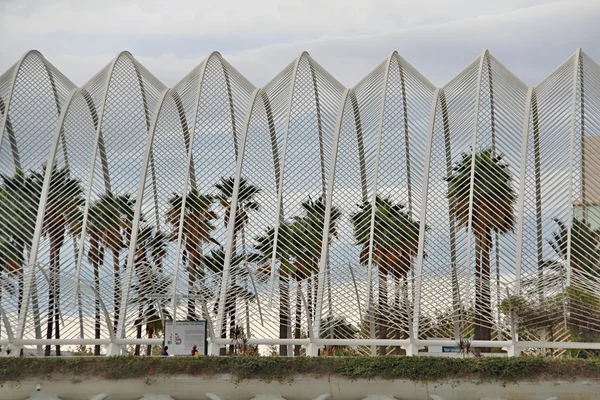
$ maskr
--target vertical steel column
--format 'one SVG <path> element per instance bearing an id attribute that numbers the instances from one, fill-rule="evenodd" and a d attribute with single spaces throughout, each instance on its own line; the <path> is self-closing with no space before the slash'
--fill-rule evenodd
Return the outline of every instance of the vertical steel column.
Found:
<path id="1" fill-rule="evenodd" d="M 119 338 L 125 338 L 125 320 L 127 312 L 127 305 L 131 282 L 133 275 L 138 236 L 143 204 L 147 172 L 151 162 L 153 141 L 158 120 L 167 95 L 171 89 L 164 89 L 159 98 L 148 130 L 147 143 L 142 166 L 135 205 L 133 222 L 127 261 L 126 273 L 124 285 L 121 289 L 119 316 L 118 322 L 120 326 L 115 327 Z"/>
<path id="2" fill-rule="evenodd" d="M 530 124 L 530 117 L 532 100 L 534 89 L 530 87 L 528 90 L 525 106 L 524 119 L 522 134 L 521 163 L 519 194 L 517 206 L 517 227 L 516 248 L 515 283 L 515 289 L 516 295 L 520 295 L 521 281 L 522 254 L 523 236 L 525 213 L 525 197 L 527 168 L 527 155 Z"/>
<path id="3" fill-rule="evenodd" d="M 581 56 L 581 49 L 578 49 L 575 54 L 573 84 L 572 105 L 570 135 L 569 165 L 570 171 L 569 189 L 568 196 L 569 201 L 568 208 L 567 243 L 567 260 L 566 287 L 570 286 L 572 270 L 571 261 L 571 255 L 573 215 L 573 203 L 572 199 L 573 193 L 574 168 L 575 136 L 575 126 L 577 105 L 577 101 L 579 69 L 579 64 Z"/>
<path id="4" fill-rule="evenodd" d="M 329 249 L 330 224 L 331 218 L 333 192 L 339 144 L 339 140 L 343 119 L 345 107 L 348 99 L 349 89 L 345 89 L 342 95 L 338 111 L 332 146 L 332 156 L 327 184 L 325 210 L 322 245 L 321 252 L 321 257 L 319 265 L 317 295 L 315 310 L 315 317 L 313 337 L 319 338 L 320 332 L 320 326 L 324 293 L 324 286 L 325 282 Z"/>
<path id="5" fill-rule="evenodd" d="M 425 243 L 427 212 L 429 185 L 429 174 L 431 162 L 431 157 L 433 137 L 435 129 L 435 123 L 440 92 L 440 89 L 436 89 L 433 96 L 430 112 L 430 117 L 428 126 L 425 152 L 424 171 L 424 175 L 420 215 L 419 236 L 418 252 L 417 254 L 415 280 L 414 284 L 415 292 L 413 302 L 413 323 L 411 339 L 413 340 L 418 339 L 421 301 L 422 272 L 425 252 Z"/>

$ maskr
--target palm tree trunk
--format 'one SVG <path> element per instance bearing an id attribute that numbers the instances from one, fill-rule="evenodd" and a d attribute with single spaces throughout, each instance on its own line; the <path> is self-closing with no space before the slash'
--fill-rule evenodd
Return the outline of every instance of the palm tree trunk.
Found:
<path id="1" fill-rule="evenodd" d="M 147 327 L 147 333 L 148 339 L 152 339 L 153 337 L 154 329 L 149 327 Z M 151 356 L 152 354 L 152 345 L 148 344 L 146 350 L 146 356 Z"/>
<path id="2" fill-rule="evenodd" d="M 113 329 L 116 335 L 118 329 L 120 306 L 120 289 L 121 291 L 120 274 L 119 251 L 116 249 L 112 249 L 113 258 L 114 280 L 114 322 Z"/>
<path id="3" fill-rule="evenodd" d="M 404 315 L 401 311 L 400 303 L 400 299 L 401 281 L 395 273 L 394 276 L 394 309 L 393 314 L 396 318 L 395 319 L 395 323 L 401 326 L 394 326 L 393 331 L 393 339 L 400 339 L 402 330 L 401 328 L 404 322 L 403 319 Z M 397 355 L 401 355 L 401 347 L 396 345 L 393 349 L 393 354 Z"/>
<path id="4" fill-rule="evenodd" d="M 307 279 L 307 298 L 308 306 L 307 304 L 308 312 L 308 318 L 312 320 L 313 312 L 313 279 L 312 275 L 309 275 Z"/>
<path id="5" fill-rule="evenodd" d="M 475 323 L 474 340 L 491 340 L 491 326 L 490 322 L 491 314 L 490 272 L 490 257 L 491 241 L 492 237 L 491 232 L 488 228 L 484 228 L 482 233 L 476 232 L 476 246 L 479 250 L 480 257 L 478 257 L 476 276 L 478 282 L 475 303 Z M 483 353 L 490 352 L 490 348 L 482 347 L 479 351 Z"/>
<path id="6" fill-rule="evenodd" d="M 100 339 L 101 335 L 101 325 L 100 302 L 100 290 L 99 267 L 98 262 L 95 262 L 93 268 L 94 268 L 95 294 L 95 339 Z M 100 345 L 94 345 L 94 356 L 100 356 Z"/>
<path id="7" fill-rule="evenodd" d="M 143 312 L 143 308 L 141 304 L 140 304 L 138 308 L 138 316 L 136 322 L 136 338 L 141 340 L 142 336 L 142 330 Z M 140 354 L 141 349 L 141 345 L 137 344 L 135 347 L 134 355 L 139 356 Z"/>
<path id="8" fill-rule="evenodd" d="M 47 329 L 46 338 L 50 341 L 53 337 L 53 327 L 55 319 L 54 315 L 56 311 L 55 306 L 55 300 L 54 296 L 55 290 L 55 281 L 56 273 L 55 273 L 57 262 L 58 255 L 57 254 L 56 244 L 54 240 L 51 240 L 50 261 L 49 286 L 48 291 L 48 304 L 47 325 Z M 51 356 L 51 345 L 46 345 L 44 356 Z"/>
<path id="9" fill-rule="evenodd" d="M 377 318 L 378 328 L 378 339 L 387 339 L 387 324 L 384 315 L 387 310 L 387 274 L 385 269 L 380 265 L 378 269 L 379 273 L 379 285 L 378 308 Z M 380 356 L 385 356 L 387 352 L 387 346 L 378 346 L 378 352 Z"/>
<path id="10" fill-rule="evenodd" d="M 234 288 L 236 284 L 236 279 L 235 268 L 232 274 L 230 274 L 232 282 L 232 289 L 226 307 L 228 310 L 230 318 L 230 339 L 234 338 L 236 334 L 236 314 L 237 300 L 236 302 L 237 293 L 234 293 Z M 237 232 L 234 232 L 232 243 L 232 259 L 235 259 L 237 252 Z M 229 347 L 229 353 L 234 355 L 234 349 L 235 347 L 232 343 Z M 227 321 L 224 317 L 222 321 Z"/>
<path id="11" fill-rule="evenodd" d="M 298 279 L 296 287 L 296 299 L 295 322 L 295 327 L 294 338 L 299 339 L 301 335 L 301 327 L 302 297 L 302 290 L 301 281 Z M 294 349 L 294 356 L 300 356 L 301 345 L 296 345 Z"/>
<path id="12" fill-rule="evenodd" d="M 283 339 L 288 338 L 288 327 L 290 326 L 289 303 L 289 281 L 287 277 L 283 276 L 280 271 L 279 282 L 280 301 L 279 322 L 279 337 Z M 284 345 L 280 345 L 279 348 L 281 356 L 287 356 L 288 352 L 287 350 L 288 346 Z"/>
<path id="13" fill-rule="evenodd" d="M 55 338 L 60 340 L 60 264 L 57 263 L 57 268 L 55 271 L 54 285 L 55 289 L 55 301 L 54 305 L 55 311 L 54 310 L 55 324 Z M 56 356 L 61 356 L 61 346 L 57 344 L 55 348 L 56 350 Z"/>
<path id="14" fill-rule="evenodd" d="M 241 239 L 243 263 L 243 267 L 245 271 L 247 271 L 246 250 L 246 240 L 245 233 L 244 224 L 242 224 L 241 231 Z M 246 329 L 246 336 L 249 340 L 251 337 L 250 316 L 249 303 L 248 297 L 245 300 L 245 307 Z M 248 290 L 248 276 L 245 276 L 244 281 L 244 286 L 247 292 Z"/>
<path id="15" fill-rule="evenodd" d="M 188 289 L 187 312 L 187 320 L 196 320 L 197 318 L 195 311 L 195 307 L 194 288 L 196 280 L 196 268 L 198 259 L 196 250 L 192 248 L 193 244 L 188 244 L 186 239 L 186 247 L 188 247 L 186 252 L 188 256 Z"/>

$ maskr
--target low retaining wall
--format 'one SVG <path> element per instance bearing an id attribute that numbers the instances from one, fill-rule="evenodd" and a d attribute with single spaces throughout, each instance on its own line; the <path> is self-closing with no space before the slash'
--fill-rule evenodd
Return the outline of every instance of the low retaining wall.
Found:
<path id="1" fill-rule="evenodd" d="M 373 394 L 383 394 L 392 396 L 399 400 L 428 400 L 432 399 L 455 400 L 505 399 L 512 400 L 544 400 L 555 397 L 561 400 L 585 400 L 600 399 L 600 382 L 577 382 L 541 381 L 533 383 L 525 382 L 517 384 L 480 384 L 465 382 L 458 382 L 439 384 L 432 383 L 422 384 L 406 380 L 393 381 L 377 379 L 361 379 L 352 381 L 344 378 L 318 379 L 303 377 L 295 378 L 293 382 L 266 382 L 258 380 L 245 380 L 240 382 L 230 376 L 223 375 L 209 378 L 182 376 L 177 376 L 165 378 L 131 379 L 115 381 L 92 379 L 81 381 L 74 379 L 53 379 L 49 381 L 36 380 L 6 383 L 0 388 L 0 398 L 6 400 L 23 400 L 34 394 L 42 393 L 55 395 L 64 400 L 87 400 L 100 393 L 108 394 L 107 400 L 138 400 L 147 394 L 160 394 L 169 395 L 176 400 L 194 400 L 207 399 L 205 394 L 211 392 L 226 400 L 249 400 L 258 394 L 265 393 L 279 395 L 288 400 L 311 400 L 322 394 L 330 393 L 333 400 L 359 400 Z M 42 391 L 37 392 L 36 387 L 39 382 Z M 440 397 L 429 397 L 433 394 Z"/>
<path id="2" fill-rule="evenodd" d="M 198 400 L 206 398 L 206 393 L 215 393 L 225 400 L 248 400 L 261 393 L 279 395 L 289 400 L 308 400 L 327 393 L 337 400 L 358 400 L 374 394 L 388 394 L 399 400 L 418 399 L 446 400 L 497 399 L 522 400 L 572 399 L 583 400 L 600 399 L 600 360 L 553 359 L 524 357 L 504 358 L 476 358 L 456 359 L 432 357 L 301 357 L 293 358 L 271 357 L 146 357 L 0 358 L 0 400 L 23 400 L 34 394 L 44 393 L 58 396 L 64 400 L 85 400 L 101 393 L 108 394 L 107 400 L 139 400 L 144 394 L 167 394 L 176 400 Z M 35 390 L 39 383 L 40 391 Z"/>

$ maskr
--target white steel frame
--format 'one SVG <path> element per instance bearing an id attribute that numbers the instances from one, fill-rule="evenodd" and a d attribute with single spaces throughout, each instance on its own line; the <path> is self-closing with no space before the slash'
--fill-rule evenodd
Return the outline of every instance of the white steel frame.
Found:
<path id="1" fill-rule="evenodd" d="M 527 294 L 528 279 L 548 260 L 564 266 L 563 295 L 572 284 L 600 299 L 596 277 L 582 277 L 573 258 L 575 211 L 573 192 L 580 184 L 578 150 L 584 139 L 600 135 L 588 126 L 600 126 L 600 111 L 583 98 L 600 95 L 592 84 L 582 81 L 585 73 L 600 81 L 600 67 L 579 50 L 537 87 L 526 87 L 485 50 L 465 71 L 444 88 L 436 88 L 395 52 L 354 88 L 344 88 L 304 51 L 265 88 L 255 88 L 215 51 L 175 88 L 166 88 L 128 52 L 122 52 L 83 87 L 77 88 L 36 51 L 27 52 L 0 80 L 0 172 L 5 176 L 34 166 L 26 159 L 34 153 L 30 132 L 21 132 L 15 119 L 38 118 L 35 110 L 18 105 L 31 94 L 21 88 L 23 81 L 35 88 L 42 74 L 50 79 L 50 90 L 39 95 L 55 104 L 54 130 L 40 133 L 47 142 L 45 158 L 34 161 L 46 165 L 36 215 L 29 223 L 34 229 L 21 273 L 22 297 L 3 292 L 0 302 L 0 321 L 8 337 L 0 339 L 3 349 L 35 345 L 107 345 L 106 354 L 120 354 L 128 345 L 161 344 L 163 339 L 131 337 L 132 311 L 140 285 L 137 254 L 146 214 L 153 214 L 151 227 L 160 233 L 167 200 L 157 181 L 155 134 L 164 118 L 178 122 L 172 136 L 186 144 L 182 170 L 173 171 L 182 184 L 181 208 L 166 273 L 172 280 L 157 297 L 170 298 L 170 304 L 158 307 L 162 321 L 168 313 L 177 322 L 188 260 L 184 243 L 184 220 L 188 191 L 202 186 L 206 167 L 193 154 L 201 123 L 210 134 L 233 135 L 233 183 L 227 224 L 221 227 L 223 259 L 221 270 L 214 273 L 212 293 L 200 295 L 201 313 L 208 321 L 210 352 L 216 354 L 239 340 L 220 336 L 228 317 L 246 323 L 249 345 L 285 345 L 290 356 L 294 346 L 305 346 L 307 356 L 317 356 L 324 346 L 352 346 L 374 355 L 375 346 L 403 347 L 407 355 L 416 355 L 422 346 L 454 346 L 458 338 L 434 339 L 433 306 L 450 308 L 454 324 L 451 336 L 470 335 L 469 321 L 456 314 L 456 304 L 466 309 L 473 286 L 473 268 L 480 259 L 472 260 L 473 223 L 476 192 L 476 155 L 485 145 L 487 128 L 492 130 L 492 147 L 497 146 L 496 129 L 509 135 L 506 161 L 515 172 L 514 237 L 514 266 L 500 260 L 512 249 L 496 236 L 494 250 L 497 255 L 497 295 L 492 308 L 497 338 L 472 340 L 473 346 L 505 348 L 510 356 L 531 348 L 600 349 L 600 343 L 572 342 L 567 326 L 577 323 L 577 311 L 568 319 L 565 305 L 562 337 L 547 342 L 545 328 L 527 327 L 524 340 L 518 339 L 520 326 L 512 313 L 503 320 L 499 310 L 502 301 Z M 372 310 L 375 295 L 382 296 L 381 287 L 374 289 L 376 200 L 390 175 L 381 159 L 384 130 L 391 129 L 405 141 L 397 156 L 407 164 L 406 186 L 389 188 L 390 193 L 406 196 L 408 217 L 420 220 L 416 237 L 418 244 L 411 266 L 412 279 L 406 278 L 414 293 L 407 305 L 406 338 L 374 338 Z M 115 304 L 92 288 L 85 257 L 91 208 L 103 195 L 94 191 L 96 168 L 100 168 L 106 195 L 125 177 L 109 172 L 109 164 L 129 159 L 105 145 L 105 132 L 120 128 L 104 121 L 117 96 L 128 96 L 134 110 L 122 126 L 141 120 L 145 136 L 127 127 L 144 148 L 140 161 L 132 154 L 130 164 L 140 165 L 133 192 L 133 215 L 125 246 L 124 279 L 115 290 Z M 73 269 L 42 280 L 36 265 L 47 262 L 46 223 L 53 168 L 58 162 L 73 170 L 82 167 L 68 155 L 74 150 L 63 132 L 81 98 L 87 106 L 86 117 L 93 122 L 91 165 L 81 183 L 84 195 L 80 236 L 74 239 Z M 323 205 L 322 235 L 315 239 L 320 249 L 313 276 L 276 289 L 277 268 L 283 224 L 294 216 L 284 214 L 284 203 L 297 201 L 293 190 L 302 191 L 301 183 L 285 190 L 286 174 L 320 182 Z M 275 176 L 274 199 L 273 219 L 257 212 L 243 238 L 244 251 L 255 251 L 255 235 L 272 224 L 273 235 L 268 264 L 268 280 L 260 282 L 260 264 L 245 253 L 243 273 L 232 269 L 241 183 L 250 172 L 246 162 L 260 162 L 248 150 L 251 131 L 274 146 L 264 168 Z M 43 286 L 54 292 L 64 286 L 73 291 L 73 304 L 86 308 L 96 298 L 105 320 L 101 338 L 82 337 L 90 316 L 80 317 L 81 337 L 43 338 L 38 299 Z M 541 154 L 546 170 L 532 178 L 528 153 L 541 151 L 532 142 L 545 122 L 549 133 L 560 123 L 569 125 L 566 200 L 543 200 L 540 191 L 551 190 L 557 173 L 552 171 L 551 147 L 564 138 L 546 137 Z M 368 229 L 368 260 L 356 277 L 358 244 L 347 242 L 343 251 L 330 244 L 340 236 L 352 242 L 352 226 L 332 220 L 334 208 L 343 207 L 346 219 L 356 204 L 337 204 L 344 190 L 360 192 L 361 201 L 372 205 Z M 438 169 L 460 162 L 458 150 L 469 147 L 470 158 L 467 224 L 461 228 L 448 216 L 448 206 Z M 529 249 L 524 246 L 529 236 L 551 238 L 548 225 L 552 218 L 543 207 L 564 209 L 566 233 L 564 259 L 548 257 L 549 247 Z M 287 148 L 306 130 L 318 134 L 319 165 L 290 171 L 285 159 L 301 150 Z M 370 330 L 350 337 L 321 338 L 322 328 L 334 329 L 333 322 L 323 318 L 327 307 L 329 319 L 337 309 Z M 284 291 L 297 294 L 295 327 L 290 306 L 286 337 L 276 337 L 277 313 Z M 226 123 L 211 128 L 211 116 L 202 105 L 227 103 Z M 453 300 L 433 299 L 428 291 L 436 278 L 447 287 L 450 274 Z M 431 221 L 440 221 L 453 233 L 440 239 L 446 244 L 433 243 L 427 227 Z M 349 139 L 356 140 L 358 165 L 344 165 Z M 536 180 L 535 227 L 528 211 L 531 178 Z M 468 142 L 453 135 L 457 124 L 464 128 L 472 123 Z M 249 280 L 250 297 L 243 297 L 237 280 Z M 342 185 L 357 174 L 361 185 L 348 189 Z M 313 83 L 305 83 L 301 63 L 307 63 Z M 449 260 L 447 246 L 462 253 L 460 260 Z M 402 108 L 390 110 L 385 106 L 401 97 Z M 59 314 L 63 330 L 76 322 Z M 304 337 L 290 337 L 293 329 L 307 331 Z M 450 264 L 462 264 L 460 274 L 447 268 Z M 538 92 L 542 103 L 546 114 L 538 115 Z M 219 74 L 208 68 L 212 61 L 221 66 Z M 536 254 L 537 265 L 529 265 L 528 253 Z M 391 74 L 392 62 L 398 62 L 399 76 Z M 582 140 L 578 143 L 578 118 L 581 118 Z M 121 63 L 124 59 L 132 66 L 132 76 Z M 550 294 L 555 286 L 538 282 Z M 456 98 L 469 113 L 452 105 Z M 201 248 L 201 258 L 216 253 Z M 441 160 L 437 153 L 451 155 L 451 160 Z M 432 202 L 443 202 L 441 214 Z M 509 331 L 510 340 L 502 340 L 502 332 Z M 168 103 L 173 101 L 177 112 L 169 111 Z M 366 93 L 360 105 L 358 89 Z M 63 276 L 58 288 L 49 287 Z M 363 120 L 365 112 L 378 116 Z M 0 241 L 0 253 L 9 249 Z M 490 92 L 489 104 L 481 93 Z M 334 269 L 344 263 L 345 273 Z M 390 88 L 400 85 L 400 95 Z M 559 109 L 570 108 L 567 117 Z M 519 99 L 505 100 L 515 93 Z M 391 128 L 383 128 L 388 117 Z M 331 235 L 332 223 L 339 224 Z M 518 126 L 519 132 L 505 132 Z"/>

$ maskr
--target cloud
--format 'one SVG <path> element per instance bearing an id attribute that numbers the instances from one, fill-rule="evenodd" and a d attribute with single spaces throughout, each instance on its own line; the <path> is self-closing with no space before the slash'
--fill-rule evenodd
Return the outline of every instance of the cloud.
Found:
<path id="1" fill-rule="evenodd" d="M 368 7 L 356 0 L 351 4 L 325 10 L 309 2 L 302 8 L 271 5 L 270 0 L 259 7 L 233 3 L 227 7 L 200 11 L 196 3 L 176 2 L 172 9 L 158 11 L 155 1 L 142 8 L 138 1 L 106 6 L 90 2 L 61 2 L 39 8 L 28 14 L 25 6 L 16 7 L 18 11 L 0 18 L 0 33 L 21 35 L 18 42 L 3 42 L 0 46 L 0 70 L 4 70 L 29 47 L 37 47 L 60 69 L 78 84 L 82 84 L 104 65 L 127 43 L 134 44 L 128 49 L 167 85 L 173 85 L 210 53 L 210 43 L 245 42 L 237 46 L 227 45 L 220 49 L 225 57 L 257 86 L 262 86 L 304 50 L 309 51 L 313 57 L 345 85 L 352 86 L 395 49 L 436 85 L 441 86 L 455 75 L 486 48 L 528 85 L 536 84 L 580 46 L 595 60 L 600 59 L 600 44 L 595 39 L 600 33 L 600 3 L 574 0 L 547 3 L 511 1 L 496 5 L 460 0 L 458 4 L 435 0 L 422 5 L 405 2 L 398 5 L 382 0 Z M 248 45 L 244 44 L 249 37 L 259 38 Z M 176 11 L 183 6 L 187 12 Z M 260 12 L 271 8 L 276 11 Z"/>

